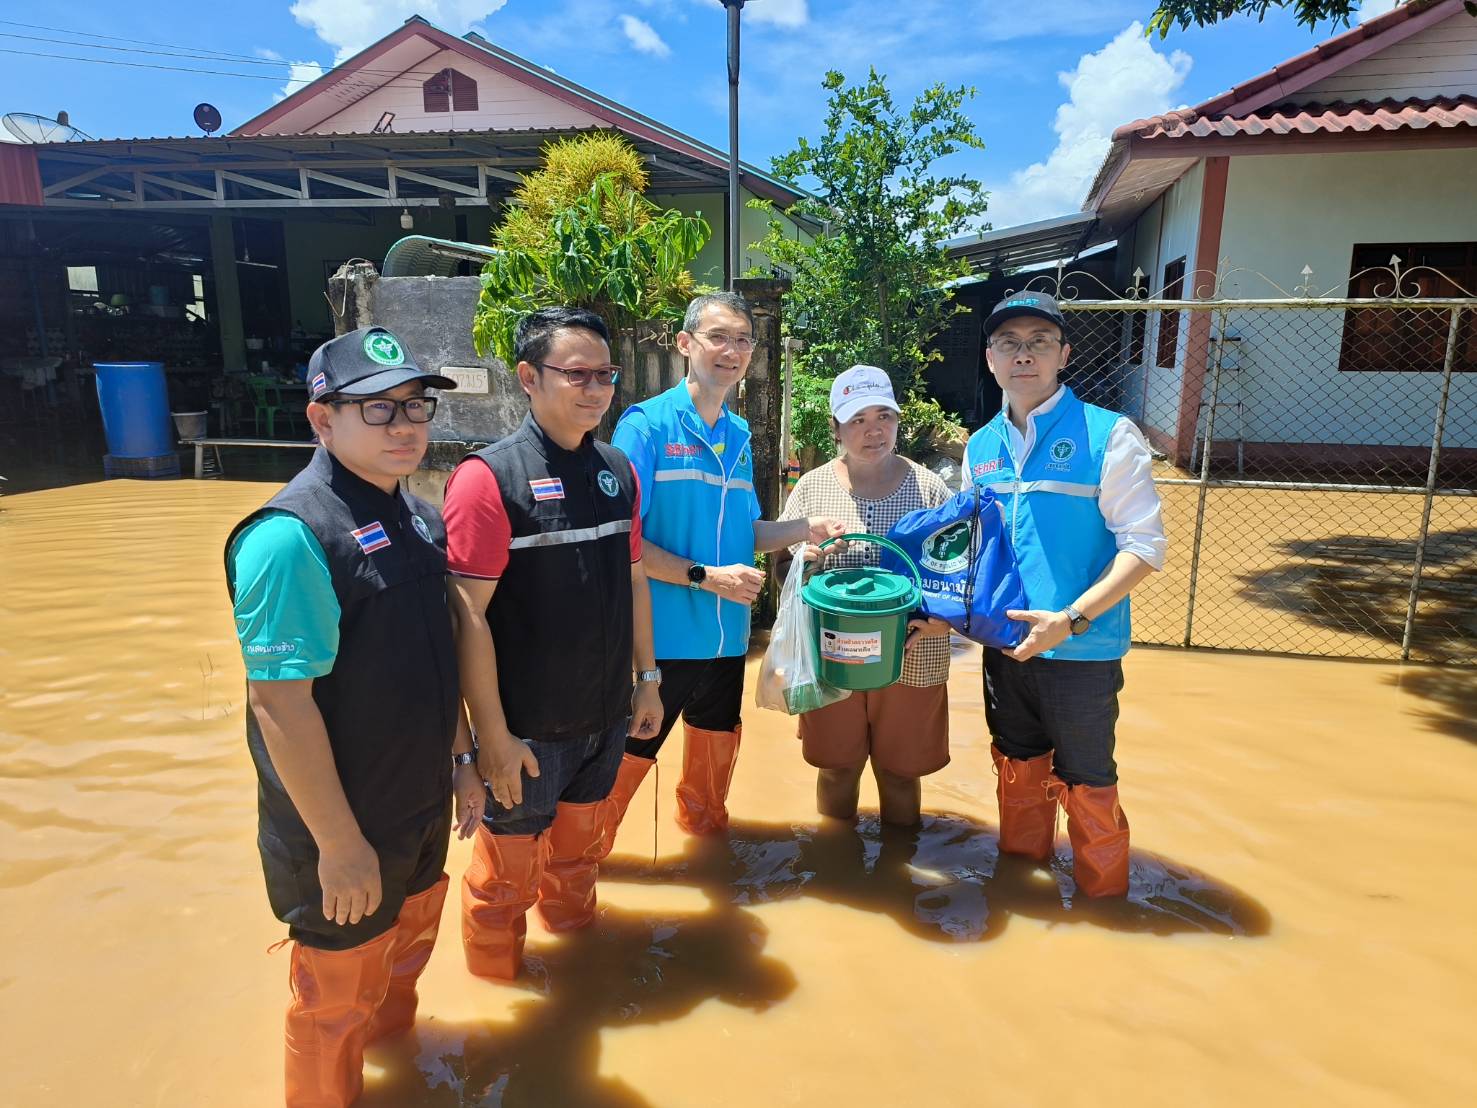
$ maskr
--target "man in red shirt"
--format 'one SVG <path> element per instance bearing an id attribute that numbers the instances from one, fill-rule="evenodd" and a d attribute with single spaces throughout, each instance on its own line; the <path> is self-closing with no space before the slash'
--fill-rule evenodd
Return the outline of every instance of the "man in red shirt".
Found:
<path id="1" fill-rule="evenodd" d="M 448 484 L 445 502 L 453 617 L 463 693 L 480 746 L 477 764 L 492 793 L 463 883 L 463 941 L 472 973 L 510 981 L 519 972 L 527 909 L 537 903 L 546 927 L 561 932 L 593 922 L 607 797 L 617 776 L 627 735 L 654 736 L 663 716 L 652 638 L 649 589 L 641 556 L 640 489 L 627 456 L 592 435 L 610 403 L 621 368 L 610 363 L 607 328 L 596 314 L 581 309 L 551 308 L 532 313 L 521 322 L 516 339 L 518 379 L 530 402 L 530 413 L 519 430 L 461 462 Z"/>

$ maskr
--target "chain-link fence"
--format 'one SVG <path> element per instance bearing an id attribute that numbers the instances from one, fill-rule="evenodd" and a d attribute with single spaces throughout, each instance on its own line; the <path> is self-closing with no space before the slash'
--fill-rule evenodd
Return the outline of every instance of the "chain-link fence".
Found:
<path id="1" fill-rule="evenodd" d="M 1397 266 L 1357 275 L 1348 286 L 1370 296 L 1314 296 L 1305 288 L 1256 300 L 1243 294 L 1253 275 L 1211 275 L 1200 299 L 1160 298 L 1137 291 L 1127 298 L 1089 299 L 1073 277 L 1036 278 L 1028 286 L 1060 294 L 1067 310 L 1072 356 L 1064 377 L 1084 400 L 1131 415 L 1152 445 L 1171 549 L 1168 568 L 1135 591 L 1135 636 L 1139 641 L 1329 656 L 1473 664 L 1477 656 L 1477 299 L 1441 275 Z"/>

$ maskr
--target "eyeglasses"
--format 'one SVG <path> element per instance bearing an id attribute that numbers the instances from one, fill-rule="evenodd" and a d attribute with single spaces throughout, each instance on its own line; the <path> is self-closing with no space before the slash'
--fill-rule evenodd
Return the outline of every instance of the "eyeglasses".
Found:
<path id="1" fill-rule="evenodd" d="M 741 353 L 750 353 L 756 348 L 757 344 L 754 339 L 748 336 L 732 336 L 723 332 L 707 331 L 699 331 L 693 333 L 703 336 L 709 344 L 720 349 L 730 347 Z"/>
<path id="2" fill-rule="evenodd" d="M 588 386 L 592 381 L 603 387 L 613 386 L 618 383 L 622 370 L 620 366 L 614 364 L 597 367 L 562 367 L 543 362 L 532 363 L 541 368 L 554 370 L 564 375 L 572 387 L 581 388 Z"/>
<path id="3" fill-rule="evenodd" d="M 1064 339 L 1043 336 L 1036 336 L 1025 342 L 1009 337 L 1003 337 L 990 340 L 989 347 L 1004 356 L 1015 356 L 1024 348 L 1034 356 L 1043 356 L 1051 352 L 1055 347 L 1064 344 Z"/>
<path id="4" fill-rule="evenodd" d="M 384 397 L 361 399 L 335 399 L 328 402 L 337 407 L 348 405 L 358 405 L 363 423 L 373 426 L 389 425 L 394 421 L 397 410 L 403 413 L 408 423 L 423 424 L 431 421 L 437 408 L 438 397 L 411 397 L 400 401 Z"/>

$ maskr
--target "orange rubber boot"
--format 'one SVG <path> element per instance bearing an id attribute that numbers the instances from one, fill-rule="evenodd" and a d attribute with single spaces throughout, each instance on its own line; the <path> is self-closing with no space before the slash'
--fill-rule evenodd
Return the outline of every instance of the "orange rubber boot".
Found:
<path id="1" fill-rule="evenodd" d="M 602 803 L 606 808 L 602 816 L 603 837 L 598 861 L 602 861 L 611 853 L 617 833 L 632 800 L 650 769 L 655 765 L 655 760 L 624 753 L 615 782 L 610 793 Z"/>
<path id="2" fill-rule="evenodd" d="M 328 951 L 293 943 L 289 980 L 293 996 L 285 1020 L 285 1098 L 288 1108 L 343 1108 L 357 1099 L 363 1088 L 363 1054 L 370 1023 L 388 988 L 396 933 L 393 929 L 367 943 L 344 951 Z"/>
<path id="3" fill-rule="evenodd" d="M 721 834 L 728 829 L 728 814 L 725 805 L 735 766 L 740 742 L 741 729 L 723 732 L 694 728 L 684 723 L 685 741 L 682 778 L 677 787 L 677 822 L 687 833 L 696 835 Z"/>
<path id="4" fill-rule="evenodd" d="M 390 983 L 384 1000 L 370 1022 L 368 1042 L 410 1029 L 414 1024 L 418 1005 L 417 982 L 429 961 L 437 938 L 442 910 L 449 885 L 449 877 L 444 873 L 432 887 L 405 900 L 397 920 Z"/>
<path id="5" fill-rule="evenodd" d="M 604 801 L 579 804 L 561 802 L 557 806 L 556 817 L 547 834 L 550 843 L 549 854 L 539 887 L 538 912 L 549 931 L 562 932 L 586 927 L 594 921 L 596 912 L 598 863 L 604 856 L 605 831 L 603 823 L 610 806 Z"/>
<path id="6" fill-rule="evenodd" d="M 992 743 L 990 749 L 997 777 L 997 795 L 1000 817 L 999 849 L 1003 853 L 1022 855 L 1039 862 L 1047 861 L 1053 852 L 1057 802 L 1047 793 L 1046 786 L 1051 774 L 1053 755 L 1051 751 L 1030 759 L 1009 758 Z"/>
<path id="7" fill-rule="evenodd" d="M 462 893 L 462 937 L 468 969 L 474 975 L 506 981 L 515 979 L 519 971 L 526 934 L 525 912 L 535 903 L 548 852 L 548 835 L 495 835 L 481 825 L 476 833 L 472 860 L 464 875 Z"/>
<path id="8" fill-rule="evenodd" d="M 1122 896 L 1127 892 L 1129 881 L 1129 825 L 1119 803 L 1117 786 L 1098 787 L 1075 785 L 1065 790 L 1063 801 L 1068 820 L 1068 830 L 1073 850 L 1073 874 L 1078 890 L 1088 897 Z"/>

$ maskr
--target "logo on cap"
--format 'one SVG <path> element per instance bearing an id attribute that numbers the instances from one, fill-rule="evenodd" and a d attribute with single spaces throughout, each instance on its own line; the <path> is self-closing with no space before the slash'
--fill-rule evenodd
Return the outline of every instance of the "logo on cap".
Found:
<path id="1" fill-rule="evenodd" d="M 397 339 L 387 331 L 373 330 L 366 334 L 362 344 L 365 355 L 376 363 L 389 367 L 402 365 L 405 361 L 405 354 Z"/>

